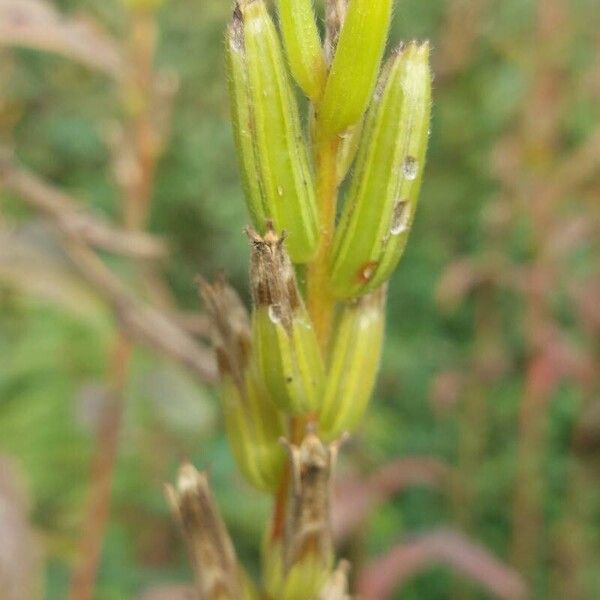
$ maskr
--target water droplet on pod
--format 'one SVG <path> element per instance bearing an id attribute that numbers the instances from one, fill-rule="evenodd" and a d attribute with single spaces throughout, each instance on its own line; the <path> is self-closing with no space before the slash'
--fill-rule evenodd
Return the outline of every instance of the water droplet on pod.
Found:
<path id="1" fill-rule="evenodd" d="M 284 189 L 280 184 L 277 188 L 277 192 L 280 197 L 282 197 L 284 194 Z"/>
<path id="2" fill-rule="evenodd" d="M 281 321 L 281 307 L 277 304 L 270 304 L 268 307 L 268 315 L 270 320 L 275 324 L 279 324 Z"/>
<path id="3" fill-rule="evenodd" d="M 402 169 L 404 174 L 405 178 L 411 181 L 416 179 L 418 172 L 418 163 L 417 159 L 411 156 L 407 156 L 404 161 Z"/>
<path id="4" fill-rule="evenodd" d="M 397 200 L 394 207 L 390 232 L 393 235 L 399 235 L 408 229 L 410 218 L 410 210 L 408 200 Z"/>

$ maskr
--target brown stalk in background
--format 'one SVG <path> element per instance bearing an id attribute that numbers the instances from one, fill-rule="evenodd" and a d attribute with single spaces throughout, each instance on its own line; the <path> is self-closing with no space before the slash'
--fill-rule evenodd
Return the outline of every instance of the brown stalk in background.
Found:
<path id="1" fill-rule="evenodd" d="M 155 72 L 156 25 L 154 11 L 141 5 L 130 10 L 130 29 L 126 49 L 95 23 L 61 15 L 43 0 L 0 0 L 0 45 L 29 47 L 54 52 L 109 75 L 117 82 L 125 120 L 113 130 L 114 173 L 121 189 L 123 220 L 121 228 L 85 212 L 73 198 L 15 162 L 8 150 L 3 150 L 0 163 L 0 178 L 3 186 L 19 196 L 49 220 L 61 232 L 64 249 L 83 277 L 107 302 L 114 312 L 119 328 L 112 343 L 108 362 L 106 402 L 98 423 L 91 467 L 91 489 L 69 595 L 70 600 L 92 599 L 110 507 L 110 501 L 133 344 L 142 343 L 185 365 L 200 382 L 211 381 L 215 376 L 214 358 L 180 324 L 171 306 L 165 286 L 148 261 L 165 256 L 166 246 L 162 241 L 144 232 L 151 204 L 156 164 L 168 133 L 171 100 L 177 89 L 177 82 L 173 75 Z M 134 260 L 136 268 L 134 290 L 130 290 L 88 246 L 115 253 Z M 160 310 L 138 298 L 135 289 L 140 286 L 159 304 Z"/>
<path id="2" fill-rule="evenodd" d="M 126 114 L 130 122 L 126 122 L 125 129 L 130 129 L 133 135 L 131 144 L 128 169 L 123 169 L 117 180 L 122 188 L 123 225 L 126 230 L 136 233 L 145 227 L 150 205 L 159 146 L 150 112 L 154 98 L 154 62 L 156 34 L 153 10 L 144 8 L 133 8 L 130 13 L 129 70 L 130 79 L 125 78 L 120 91 L 134 105 Z M 113 384 L 109 404 L 100 417 L 92 462 L 92 487 L 86 515 L 83 524 L 77 561 L 71 582 L 69 600 L 92 600 L 110 506 L 113 477 L 124 408 L 128 375 L 133 346 L 131 341 L 123 331 L 117 331 L 109 359 L 107 378 Z"/>
<path id="3" fill-rule="evenodd" d="M 537 3 L 537 17 L 532 86 L 524 103 L 519 130 L 514 141 L 530 155 L 530 167 L 515 183 L 514 194 L 521 209 L 529 213 L 532 232 L 532 258 L 528 266 L 525 285 L 525 336 L 527 347 L 527 362 L 523 395 L 520 406 L 518 429 L 517 474 L 513 513 L 512 562 L 530 582 L 539 564 L 542 541 L 543 522 L 542 505 L 544 490 L 542 464 L 547 442 L 547 417 L 551 396 L 559 380 L 552 352 L 557 335 L 549 302 L 552 289 L 556 286 L 556 275 L 544 255 L 545 240 L 559 211 L 558 204 L 562 198 L 550 193 L 548 181 L 552 181 L 552 172 L 560 142 L 559 119 L 565 100 L 561 82 L 560 64 L 555 61 L 565 41 L 564 37 L 556 37 L 556 31 L 568 31 L 563 3 L 559 0 Z"/>

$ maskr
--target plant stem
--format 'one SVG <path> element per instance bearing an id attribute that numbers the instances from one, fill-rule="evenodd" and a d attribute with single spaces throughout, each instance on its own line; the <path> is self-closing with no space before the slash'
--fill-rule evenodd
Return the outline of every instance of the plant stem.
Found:
<path id="1" fill-rule="evenodd" d="M 307 302 L 310 315 L 324 359 L 327 351 L 335 302 L 328 290 L 328 269 L 329 255 L 334 233 L 337 201 L 337 155 L 339 140 L 337 136 L 331 139 L 322 139 L 317 133 L 315 147 L 315 156 L 317 176 L 317 195 L 319 206 L 321 229 L 321 235 L 317 253 L 307 270 Z M 289 467 L 286 467 L 282 476 L 281 486 L 275 495 L 271 536 L 273 541 L 280 539 L 283 535 L 286 516 L 286 506 L 290 482 Z M 291 417 L 289 425 L 289 437 L 292 444 L 300 444 L 308 421 L 314 420 L 314 414 L 304 417 Z"/>
<path id="2" fill-rule="evenodd" d="M 317 140 L 315 144 L 315 155 L 317 175 L 317 195 L 320 213 L 321 235 L 318 251 L 313 262 L 309 265 L 307 273 L 307 297 L 308 307 L 318 340 L 324 356 L 328 345 L 335 302 L 329 291 L 328 281 L 329 277 L 328 268 L 329 256 L 334 234 L 337 198 L 337 171 L 336 166 L 339 141 L 338 137 L 324 139 L 317 135 Z"/>
<path id="3" fill-rule="evenodd" d="M 134 346 L 121 329 L 115 333 L 115 341 L 109 357 L 109 369 L 110 403 L 106 408 L 99 424 L 91 472 L 91 493 L 78 554 L 79 564 L 73 575 L 69 592 L 69 600 L 90 600 L 93 596 L 103 543 L 110 514 L 110 501 L 125 399 L 125 390 L 128 380 Z M 130 78 L 126 80 L 122 92 L 126 98 L 130 95 L 140 102 L 141 108 L 130 114 L 125 127 L 131 134 L 132 144 L 131 151 L 138 168 L 122 187 L 123 224 L 126 231 L 139 232 L 144 230 L 148 217 L 154 184 L 157 150 L 152 117 L 154 90 L 154 62 L 156 43 L 156 31 L 155 16 L 151 9 L 133 10 L 129 37 L 132 68 Z M 142 281 L 149 278 L 150 268 L 142 261 L 136 261 L 137 278 Z"/>
<path id="4" fill-rule="evenodd" d="M 77 552 L 79 563 L 75 569 L 71 582 L 68 596 L 70 600 L 92 600 L 106 527 L 109 516 L 114 468 L 117 457 L 119 435 L 121 428 L 125 389 L 128 377 L 129 358 L 132 350 L 132 345 L 124 335 L 119 333 L 116 337 L 110 356 L 110 362 L 107 375 L 109 386 L 106 405 L 99 420 L 91 469 L 91 487 L 82 535 Z"/>

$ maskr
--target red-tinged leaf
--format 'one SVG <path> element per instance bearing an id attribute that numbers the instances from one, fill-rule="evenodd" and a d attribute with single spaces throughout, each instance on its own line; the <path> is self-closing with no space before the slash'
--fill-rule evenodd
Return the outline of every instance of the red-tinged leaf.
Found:
<path id="1" fill-rule="evenodd" d="M 482 546 L 471 541 L 461 534 L 450 531 L 436 531 L 403 543 L 393 548 L 385 555 L 369 563 L 359 576 L 357 585 L 360 597 L 369 600 L 384 600 L 391 597 L 392 592 L 403 587 L 409 579 L 418 573 L 437 565 L 445 565 L 464 575 L 467 579 L 478 583 L 490 593 L 503 600 L 517 600 L 525 597 L 526 587 L 520 575 L 491 554 Z"/>
<path id="2" fill-rule="evenodd" d="M 82 18 L 62 16 L 50 3 L 43 0 L 0 0 L 0 44 L 32 48 L 57 53 L 104 72 L 115 78 L 120 78 L 125 68 L 123 54 L 116 41 L 97 24 Z"/>
<path id="3" fill-rule="evenodd" d="M 443 485 L 447 478 L 450 468 L 440 460 L 429 457 L 411 457 L 397 460 L 382 467 L 366 479 L 357 474 L 352 475 L 340 480 L 336 487 L 332 514 L 334 534 L 337 539 L 343 539 L 361 525 L 376 508 L 395 494 L 410 486 L 418 486 L 439 487 Z"/>

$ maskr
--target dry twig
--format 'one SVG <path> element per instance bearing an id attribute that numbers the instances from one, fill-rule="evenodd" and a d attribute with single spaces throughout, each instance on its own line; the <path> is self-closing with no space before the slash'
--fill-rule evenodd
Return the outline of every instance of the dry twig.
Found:
<path id="1" fill-rule="evenodd" d="M 125 256 L 143 258 L 157 258 L 165 255 L 167 250 L 165 243 L 152 235 L 141 231 L 129 231 L 113 226 L 100 217 L 89 214 L 80 205 L 78 201 L 29 170 L 16 164 L 8 150 L 0 150 L 0 179 L 5 188 L 15 193 L 31 206 L 47 217 L 67 237 L 76 239 L 95 247 Z"/>

